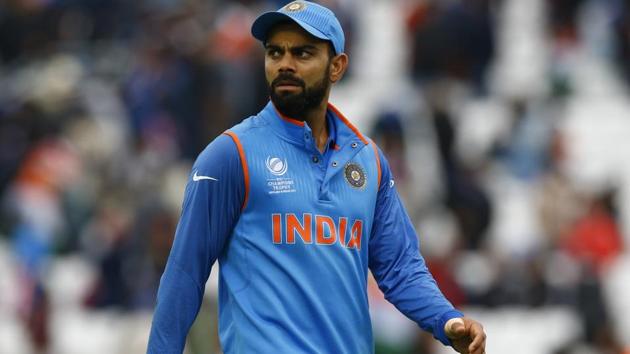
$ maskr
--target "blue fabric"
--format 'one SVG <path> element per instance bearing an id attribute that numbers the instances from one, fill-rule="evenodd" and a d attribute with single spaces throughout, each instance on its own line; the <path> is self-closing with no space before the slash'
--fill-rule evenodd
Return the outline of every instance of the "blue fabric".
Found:
<path id="1" fill-rule="evenodd" d="M 340 148 L 326 148 L 324 159 L 312 159 L 322 155 L 316 147 L 308 124 L 295 124 L 281 118 L 271 103 L 257 115 L 230 129 L 243 149 L 250 187 L 245 188 L 243 167 L 234 140 L 224 135 L 218 138 L 201 154 L 194 166 L 191 175 L 211 177 L 219 180 L 189 181 L 184 202 L 184 208 L 166 270 L 162 278 L 148 348 L 148 353 L 181 353 L 190 327 L 199 309 L 205 283 L 213 262 L 219 260 L 219 335 L 224 353 L 372 353 L 374 349 L 367 295 L 368 268 L 372 271 L 386 297 L 403 313 L 444 343 L 448 344 L 443 328 L 448 319 L 461 316 L 441 294 L 420 256 L 416 235 L 397 195 L 386 159 L 379 150 L 379 160 L 372 142 L 365 138 L 331 107 L 328 114 L 331 138 Z M 379 184 L 379 166 L 382 174 Z"/>

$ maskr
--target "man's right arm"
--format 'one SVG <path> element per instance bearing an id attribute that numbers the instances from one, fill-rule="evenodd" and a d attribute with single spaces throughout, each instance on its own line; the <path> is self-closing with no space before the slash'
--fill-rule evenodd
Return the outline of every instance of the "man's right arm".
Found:
<path id="1" fill-rule="evenodd" d="M 226 135 L 222 135 L 217 138 L 200 154 L 191 171 L 185 193 L 182 211 L 167 264 L 160 282 L 148 346 L 147 353 L 182 353 L 189 330 L 199 311 L 206 283 L 212 266 L 223 249 L 240 215 L 245 193 L 244 176 L 237 148 L 232 138 Z"/>

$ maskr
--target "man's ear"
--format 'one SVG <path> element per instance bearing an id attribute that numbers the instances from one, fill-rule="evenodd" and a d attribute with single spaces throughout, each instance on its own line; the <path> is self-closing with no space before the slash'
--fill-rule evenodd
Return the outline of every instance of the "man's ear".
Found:
<path id="1" fill-rule="evenodd" d="M 331 59 L 330 82 L 334 83 L 338 82 L 342 78 L 346 71 L 348 64 L 349 59 L 346 53 L 342 53 L 337 55 Z"/>

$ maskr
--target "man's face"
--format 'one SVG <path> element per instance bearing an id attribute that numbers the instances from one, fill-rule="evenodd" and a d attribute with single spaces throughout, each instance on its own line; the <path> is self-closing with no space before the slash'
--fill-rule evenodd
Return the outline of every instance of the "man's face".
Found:
<path id="1" fill-rule="evenodd" d="M 292 23 L 285 23 L 273 28 L 266 42 L 265 71 L 272 102 L 281 113 L 292 118 L 303 118 L 306 113 L 321 105 L 324 99 L 328 94 L 331 85 L 330 72 L 331 58 L 329 52 L 329 44 L 311 36 L 296 24 Z"/>

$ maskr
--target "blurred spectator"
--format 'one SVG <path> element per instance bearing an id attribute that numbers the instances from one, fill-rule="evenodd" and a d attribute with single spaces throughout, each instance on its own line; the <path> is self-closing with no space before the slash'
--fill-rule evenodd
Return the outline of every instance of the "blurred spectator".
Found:
<path id="1" fill-rule="evenodd" d="M 580 194 L 562 169 L 562 165 L 566 158 L 566 143 L 560 134 L 556 131 L 552 135 L 547 154 L 548 164 L 546 171 L 540 178 L 540 183 L 538 200 L 539 216 L 542 228 L 549 241 L 548 245 L 551 249 L 559 243 L 560 238 L 567 234 L 569 229 L 583 212 L 585 202 Z"/>
<path id="2" fill-rule="evenodd" d="M 372 136 L 387 158 L 390 167 L 395 180 L 396 186 L 398 191 L 407 206 L 411 201 L 409 200 L 413 186 L 413 180 L 411 180 L 407 157 L 407 151 L 401 118 L 397 112 L 385 112 L 376 118 L 376 122 L 372 130 Z"/>
<path id="3" fill-rule="evenodd" d="M 552 118 L 547 116 L 544 105 L 537 104 L 533 102 L 525 102 L 516 100 L 512 105 L 513 116 L 511 120 L 512 124 L 509 135 L 495 146 L 495 152 L 499 154 L 499 158 L 504 161 L 507 169 L 518 178 L 531 181 L 536 179 L 544 172 L 547 167 L 547 156 L 551 139 L 553 124 Z"/>
<path id="4" fill-rule="evenodd" d="M 568 44 L 575 43 L 578 39 L 578 21 L 579 11 L 581 7 L 585 2 L 584 0 L 547 0 L 549 7 L 550 31 L 555 40 Z"/>
<path id="5" fill-rule="evenodd" d="M 9 202 L 16 206 L 14 224 L 11 232 L 14 248 L 19 264 L 18 268 L 23 301 L 20 305 L 20 312 L 34 346 L 39 351 L 46 351 L 50 343 L 48 318 L 50 312 L 47 289 L 43 286 L 47 273 L 47 267 L 56 245 L 56 239 L 63 231 L 65 226 L 61 206 L 61 197 L 66 185 L 73 183 L 80 172 L 80 163 L 70 147 L 51 136 L 32 147 L 22 164 L 10 189 Z"/>
<path id="6" fill-rule="evenodd" d="M 615 59 L 625 80 L 627 85 L 630 84 L 630 1 L 626 0 L 621 0 L 613 2 L 616 6 L 613 6 L 612 11 L 615 17 L 612 23 L 612 28 L 616 50 Z"/>
<path id="7" fill-rule="evenodd" d="M 470 84 L 476 92 L 482 94 L 486 92 L 486 73 L 494 54 L 494 30 L 492 6 L 493 2 L 489 0 L 474 0 L 472 1 L 452 1 L 448 2 L 434 1 L 420 1 L 409 13 L 407 20 L 408 29 L 411 37 L 412 71 L 414 78 L 421 83 L 442 78 L 455 79 L 463 81 Z"/>
<path id="8" fill-rule="evenodd" d="M 573 226 L 566 231 L 561 237 L 559 246 L 578 261 L 598 272 L 605 272 L 607 266 L 619 256 L 623 250 L 622 237 L 615 218 L 616 213 L 614 207 L 615 194 L 613 189 L 594 197 L 588 204 L 586 212 L 576 220 Z"/>
<path id="9" fill-rule="evenodd" d="M 492 215 L 492 205 L 486 193 L 478 182 L 474 166 L 466 166 L 457 155 L 454 150 L 454 146 L 457 132 L 450 113 L 436 101 L 432 101 L 432 108 L 433 122 L 437 137 L 437 141 L 446 189 L 445 204 L 453 213 L 456 218 L 464 247 L 471 249 L 479 249 L 482 245 L 485 233 L 491 221 Z M 437 95 L 443 94 L 448 95 L 449 91 L 443 92 L 439 89 Z"/>

